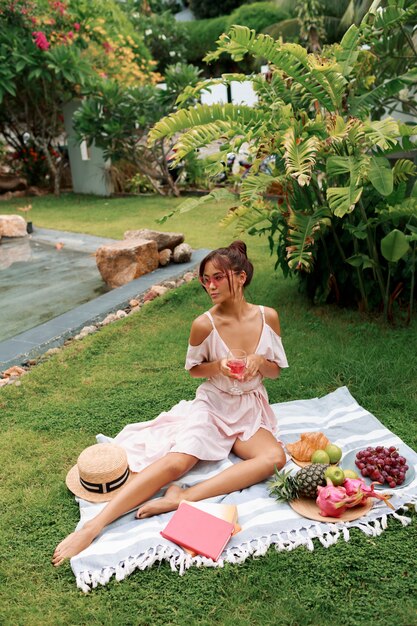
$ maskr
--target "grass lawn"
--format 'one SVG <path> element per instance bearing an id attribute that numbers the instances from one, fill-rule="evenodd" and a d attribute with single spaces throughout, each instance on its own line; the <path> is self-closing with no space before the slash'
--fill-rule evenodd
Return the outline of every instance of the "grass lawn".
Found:
<path id="1" fill-rule="evenodd" d="M 417 570 L 416 565 L 417 515 L 412 513 L 413 523 L 405 528 L 391 517 L 386 531 L 377 539 L 353 529 L 349 543 L 342 540 L 327 550 L 316 541 L 313 553 L 299 547 L 290 553 L 271 550 L 263 557 L 220 569 L 191 569 L 181 578 L 165 564 L 134 574 L 119 584 L 113 579 L 110 584 L 84 596 L 77 588 L 68 563 L 56 571 L 48 562 L 57 542 L 77 525 L 78 509 L 64 482 L 66 473 L 84 447 L 93 443 L 97 432 L 114 435 L 128 422 L 151 419 L 183 398 L 191 399 L 198 383 L 182 369 L 191 320 L 210 305 L 200 286 L 194 282 L 169 293 L 132 315 L 65 349 L 23 377 L 21 387 L 9 386 L 0 391 L 2 469 L 0 481 L 0 625 L 75 625 L 82 624 L 131 625 L 214 625 L 225 626 L 282 625 L 411 626 L 417 623 Z M 388 328 L 379 321 L 365 318 L 355 311 L 342 311 L 332 307 L 314 308 L 298 294 L 296 280 L 285 280 L 274 271 L 266 240 L 247 237 L 248 250 L 255 263 L 255 278 L 247 293 L 249 300 L 276 307 L 280 313 L 283 339 L 291 367 L 276 381 L 266 381 L 271 402 L 316 397 L 346 384 L 355 398 L 408 444 L 417 450 L 417 377 L 416 370 L 417 320 L 408 328 Z M 214 205 L 202 211 L 185 214 L 158 227 L 153 220 L 168 211 L 176 200 L 156 198 L 102 199 L 68 196 L 61 198 L 34 198 L 30 218 L 35 225 L 119 237 L 129 228 L 148 227 L 183 231 L 193 247 L 216 247 L 233 239 L 233 234 L 216 226 L 225 209 Z M 27 201 L 0 204 L 0 213 L 14 212 Z"/>

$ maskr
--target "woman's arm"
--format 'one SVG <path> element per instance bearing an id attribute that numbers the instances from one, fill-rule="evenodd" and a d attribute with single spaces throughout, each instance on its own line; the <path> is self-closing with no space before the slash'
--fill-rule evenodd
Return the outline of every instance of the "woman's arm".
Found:
<path id="1" fill-rule="evenodd" d="M 210 321 L 206 315 L 201 315 L 194 321 L 191 327 L 189 342 L 191 346 L 199 346 L 209 335 L 212 331 L 212 326 Z M 191 368 L 189 372 L 192 377 L 199 378 L 209 378 L 217 375 L 221 372 L 220 365 L 221 361 L 213 361 L 211 362 L 204 362 Z"/>

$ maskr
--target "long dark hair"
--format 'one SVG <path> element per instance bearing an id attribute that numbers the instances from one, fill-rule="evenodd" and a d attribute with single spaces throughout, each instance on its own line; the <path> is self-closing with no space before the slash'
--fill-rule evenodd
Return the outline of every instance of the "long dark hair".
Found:
<path id="1" fill-rule="evenodd" d="M 230 288 L 230 284 L 229 271 L 236 272 L 246 271 L 246 279 L 243 287 L 248 286 L 252 280 L 254 268 L 247 255 L 247 248 L 245 243 L 240 240 L 232 242 L 227 248 L 219 248 L 210 252 L 201 262 L 199 268 L 199 275 L 200 279 L 203 277 L 206 264 L 211 261 L 218 269 L 223 271 L 227 276 Z"/>

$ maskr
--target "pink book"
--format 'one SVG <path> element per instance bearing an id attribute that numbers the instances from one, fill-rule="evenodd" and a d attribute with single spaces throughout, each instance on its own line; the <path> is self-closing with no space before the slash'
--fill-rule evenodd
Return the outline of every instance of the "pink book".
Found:
<path id="1" fill-rule="evenodd" d="M 230 538 L 234 530 L 234 524 L 226 521 L 199 509 L 185 502 L 181 502 L 178 508 L 165 528 L 161 533 L 163 537 L 179 545 L 192 551 L 217 561 Z"/>

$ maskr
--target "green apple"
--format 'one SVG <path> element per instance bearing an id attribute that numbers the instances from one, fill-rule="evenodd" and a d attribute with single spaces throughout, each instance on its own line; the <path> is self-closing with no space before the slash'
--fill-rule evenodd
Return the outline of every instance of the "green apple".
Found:
<path id="1" fill-rule="evenodd" d="M 354 479 L 358 479 L 359 477 L 359 476 L 354 470 L 350 469 L 345 469 L 344 472 L 345 478 Z"/>
<path id="2" fill-rule="evenodd" d="M 312 454 L 311 461 L 313 463 L 325 464 L 329 464 L 330 460 L 329 455 L 324 451 L 326 450 L 318 449 Z"/>
<path id="3" fill-rule="evenodd" d="M 345 475 L 344 470 L 339 467 L 334 465 L 329 467 L 325 470 L 324 477 L 330 479 L 334 486 L 339 486 L 343 484 L 345 479 Z"/>
<path id="4" fill-rule="evenodd" d="M 328 455 L 330 460 L 330 463 L 338 463 L 340 460 L 342 456 L 342 449 L 336 445 L 334 444 L 328 444 L 330 445 L 326 446 L 325 451 Z"/>

